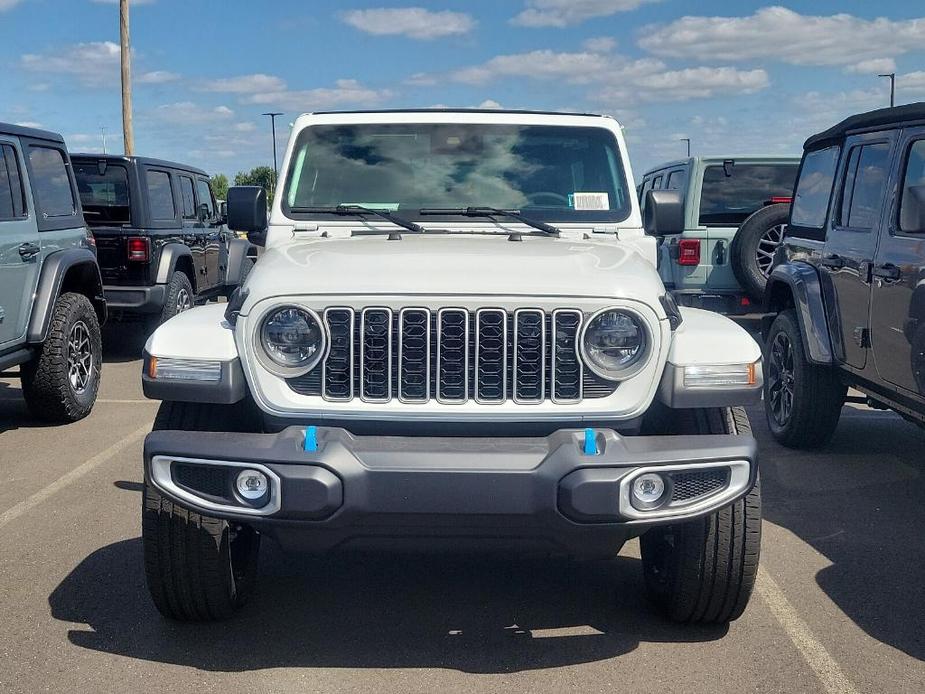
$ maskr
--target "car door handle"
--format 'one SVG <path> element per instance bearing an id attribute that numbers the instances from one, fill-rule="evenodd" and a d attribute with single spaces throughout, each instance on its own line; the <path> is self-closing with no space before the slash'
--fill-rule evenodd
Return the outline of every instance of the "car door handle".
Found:
<path id="1" fill-rule="evenodd" d="M 845 259 L 839 255 L 833 254 L 821 258 L 820 263 L 823 267 L 834 269 L 844 268 L 846 264 Z"/>
<path id="2" fill-rule="evenodd" d="M 30 242 L 25 242 L 20 245 L 18 249 L 20 257 L 24 260 L 28 260 L 32 258 L 40 252 L 40 246 Z"/>
<path id="3" fill-rule="evenodd" d="M 903 269 L 891 263 L 887 263 L 885 264 L 874 266 L 871 273 L 873 277 L 888 280 L 897 280 L 901 278 Z"/>

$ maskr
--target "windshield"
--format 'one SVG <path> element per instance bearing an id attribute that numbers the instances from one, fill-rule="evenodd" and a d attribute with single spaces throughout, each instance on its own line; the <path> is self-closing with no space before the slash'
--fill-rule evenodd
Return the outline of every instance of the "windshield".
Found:
<path id="1" fill-rule="evenodd" d="M 755 211 L 767 204 L 773 197 L 791 197 L 799 162 L 775 164 L 749 164 L 728 162 L 724 165 L 719 164 L 706 167 L 703 176 L 699 223 L 703 225 L 739 225 Z"/>
<path id="2" fill-rule="evenodd" d="M 284 188 L 283 210 L 294 218 L 307 216 L 298 208 L 356 205 L 395 211 L 405 218 L 420 218 L 421 208 L 490 207 L 521 211 L 527 218 L 550 221 L 617 221 L 627 218 L 630 207 L 619 151 L 613 134 L 604 128 L 473 124 L 372 124 L 315 126 L 304 129 L 298 137 Z"/>
<path id="3" fill-rule="evenodd" d="M 79 192 L 87 223 L 93 225 L 130 224 L 130 208 L 127 171 L 124 166 L 111 164 L 104 167 L 101 174 L 97 161 L 87 163 L 75 163 L 75 174 Z"/>

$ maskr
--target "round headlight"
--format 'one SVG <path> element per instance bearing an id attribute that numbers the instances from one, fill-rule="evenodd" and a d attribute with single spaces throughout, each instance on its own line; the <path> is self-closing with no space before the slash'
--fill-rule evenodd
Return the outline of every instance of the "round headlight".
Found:
<path id="1" fill-rule="evenodd" d="M 586 326 L 582 339 L 582 353 L 586 365 L 597 375 L 608 380 L 617 380 L 628 377 L 642 364 L 648 350 L 647 332 L 641 319 L 629 312 L 617 309 L 603 311 L 595 315 Z"/>
<path id="2" fill-rule="evenodd" d="M 325 346 L 325 337 L 320 321 L 311 311 L 295 306 L 287 306 L 270 312 L 263 320 L 260 331 L 260 342 L 264 353 L 273 365 L 288 370 L 309 371 L 319 362 L 323 355 Z"/>

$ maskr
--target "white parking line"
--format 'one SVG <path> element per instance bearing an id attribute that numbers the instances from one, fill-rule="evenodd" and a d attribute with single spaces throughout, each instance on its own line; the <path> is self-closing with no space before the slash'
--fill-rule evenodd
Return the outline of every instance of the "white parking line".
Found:
<path id="1" fill-rule="evenodd" d="M 66 487 L 109 460 L 126 448 L 143 439 L 146 434 L 151 431 L 151 423 L 146 424 L 111 446 L 90 458 L 80 465 L 23 501 L 17 504 L 0 515 L 0 529 L 29 511 Z"/>
<path id="2" fill-rule="evenodd" d="M 775 618 L 781 625 L 795 646 L 829 694 L 859 694 L 859 690 L 852 684 L 833 657 L 818 640 L 787 598 L 776 582 L 764 569 L 760 567 L 756 584 L 756 590 L 770 608 Z"/>

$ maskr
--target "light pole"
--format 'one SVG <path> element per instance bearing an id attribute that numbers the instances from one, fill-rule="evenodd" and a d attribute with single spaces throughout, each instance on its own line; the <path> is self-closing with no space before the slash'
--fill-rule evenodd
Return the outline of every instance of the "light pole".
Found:
<path id="1" fill-rule="evenodd" d="M 877 75 L 880 77 L 888 77 L 890 80 L 890 107 L 893 107 L 895 104 L 895 72 L 891 72 Z"/>
<path id="2" fill-rule="evenodd" d="M 129 8 L 129 0 L 120 0 L 120 50 L 123 130 L 124 144 L 124 155 L 129 156 L 134 155 L 134 140 L 132 118 L 131 58 L 130 51 Z"/>
<path id="3" fill-rule="evenodd" d="M 270 117 L 272 134 L 274 173 L 273 184 L 274 192 L 278 176 L 277 145 L 275 123 L 275 118 L 280 115 L 284 114 L 281 112 L 269 112 L 261 114 Z"/>
<path id="4" fill-rule="evenodd" d="M 687 146 L 687 157 L 691 157 L 691 140 L 688 136 L 684 138 L 679 138 L 679 141 L 683 141 L 686 142 Z"/>

